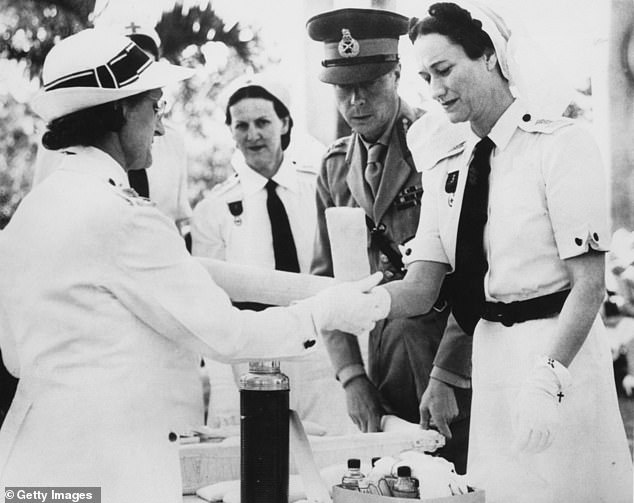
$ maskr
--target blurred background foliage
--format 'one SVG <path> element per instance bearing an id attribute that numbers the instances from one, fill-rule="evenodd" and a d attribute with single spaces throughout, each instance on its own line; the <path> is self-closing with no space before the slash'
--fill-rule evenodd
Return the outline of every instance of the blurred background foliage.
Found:
<path id="1" fill-rule="evenodd" d="M 223 89 L 236 77 L 279 63 L 260 35 L 259 28 L 239 22 L 225 22 L 213 8 L 213 0 L 198 3 L 186 0 L 174 0 L 160 16 L 155 26 L 162 41 L 162 57 L 170 62 L 196 68 L 196 75 L 190 80 L 163 91 L 171 104 L 168 119 L 183 130 L 188 156 L 189 194 L 192 205 L 196 204 L 206 190 L 226 178 L 231 171 L 230 161 L 234 148 L 228 129 L 224 124 Z M 0 228 L 5 226 L 20 201 L 31 188 L 32 170 L 40 138 L 46 126 L 30 109 L 27 103 L 40 87 L 39 77 L 44 59 L 51 47 L 62 38 L 95 24 L 100 25 L 110 0 L 0 0 L 0 176 Z M 589 84 L 587 89 L 580 91 L 575 102 L 567 111 L 568 116 L 591 120 L 591 90 Z M 130 2 L 131 21 L 144 24 L 134 13 L 136 2 Z M 339 133 L 347 133 L 347 129 L 340 126 Z"/>
<path id="2" fill-rule="evenodd" d="M 236 23 L 229 26 L 215 13 L 211 4 L 184 8 L 182 3 L 176 2 L 171 9 L 164 12 L 155 27 L 162 41 L 162 57 L 174 63 L 197 68 L 196 76 L 178 87 L 165 90 L 171 104 L 170 119 L 184 129 L 188 154 L 188 165 L 190 176 L 190 199 L 194 205 L 206 190 L 225 178 L 230 170 L 229 160 L 233 152 L 233 143 L 225 125 L 221 91 L 231 80 L 246 73 L 259 71 L 273 62 L 266 54 L 256 29 Z M 20 201 L 31 188 L 32 168 L 41 135 L 46 125 L 29 108 L 28 101 L 40 86 L 39 76 L 45 56 L 56 41 L 95 24 L 95 0 L 0 0 L 0 176 L 0 229 L 5 226 Z"/>

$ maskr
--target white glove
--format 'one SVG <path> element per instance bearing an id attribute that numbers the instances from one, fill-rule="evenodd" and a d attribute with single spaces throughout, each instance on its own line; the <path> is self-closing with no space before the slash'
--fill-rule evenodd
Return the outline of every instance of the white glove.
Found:
<path id="1" fill-rule="evenodd" d="M 552 443 L 560 423 L 559 403 L 563 400 L 571 381 L 570 373 L 562 364 L 555 360 L 547 357 L 541 356 L 524 382 L 516 399 L 513 415 L 514 439 L 514 444 L 517 449 L 532 453 L 539 453 L 548 448 Z"/>
<path id="2" fill-rule="evenodd" d="M 389 312 L 390 306 L 390 295 L 385 289 L 376 289 L 371 292 L 367 293 L 382 280 L 382 273 L 378 272 L 361 280 L 353 282 L 345 282 L 323 290 L 310 300 L 314 321 L 318 329 L 323 331 L 338 330 L 356 335 L 360 335 L 374 328 L 376 321 L 385 318 Z"/>

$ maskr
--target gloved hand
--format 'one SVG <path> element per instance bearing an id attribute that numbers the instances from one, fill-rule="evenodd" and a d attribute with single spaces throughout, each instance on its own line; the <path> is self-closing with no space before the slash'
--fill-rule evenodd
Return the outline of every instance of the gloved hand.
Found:
<path id="1" fill-rule="evenodd" d="M 370 331 L 375 325 L 376 321 L 385 318 L 389 312 L 390 306 L 390 297 L 388 292 L 383 289 L 367 293 L 382 280 L 382 273 L 378 272 L 359 281 L 342 283 L 321 291 L 314 297 L 310 301 L 315 324 L 319 330 L 336 330 L 357 335 Z"/>
<path id="2" fill-rule="evenodd" d="M 532 453 L 538 453 L 543 451 L 551 445 L 560 424 L 559 407 L 560 402 L 565 398 L 565 393 L 570 385 L 571 379 L 569 371 L 557 361 L 541 355 L 524 382 L 516 399 L 513 415 L 514 444 L 517 449 Z"/>

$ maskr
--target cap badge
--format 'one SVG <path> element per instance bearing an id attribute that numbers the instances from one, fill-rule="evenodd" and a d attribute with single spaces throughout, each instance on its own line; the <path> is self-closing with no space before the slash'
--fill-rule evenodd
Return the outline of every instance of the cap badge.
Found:
<path id="1" fill-rule="evenodd" d="M 340 56 L 344 58 L 357 57 L 360 51 L 359 42 L 351 36 L 350 30 L 345 28 L 341 30 L 342 32 L 342 38 L 338 45 L 338 51 Z"/>

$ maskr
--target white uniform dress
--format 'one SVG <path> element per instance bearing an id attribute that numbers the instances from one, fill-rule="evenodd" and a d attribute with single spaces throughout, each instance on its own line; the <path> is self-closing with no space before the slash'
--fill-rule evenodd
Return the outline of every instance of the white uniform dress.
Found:
<path id="1" fill-rule="evenodd" d="M 152 148 L 152 165 L 147 170 L 150 198 L 162 212 L 176 222 L 180 227 L 188 223 L 192 212 L 188 197 L 187 172 L 187 156 L 183 139 L 179 131 L 167 121 L 164 120 L 165 134 L 161 136 L 155 136 Z M 37 185 L 59 167 L 65 157 L 62 152 L 49 150 L 40 145 L 37 154 L 33 177 L 33 185 Z"/>
<path id="2" fill-rule="evenodd" d="M 265 186 L 267 179 L 248 167 L 241 155 L 235 155 L 233 161 L 235 175 L 213 189 L 194 209 L 192 221 L 192 251 L 194 255 L 225 260 L 229 262 L 274 269 L 275 263 L 270 222 L 266 206 L 267 194 Z M 347 414 L 343 390 L 335 378 L 326 350 L 322 346 L 303 362 L 281 362 L 282 371 L 289 376 L 291 385 L 290 403 L 302 419 L 317 423 L 325 428 L 330 435 L 354 431 L 355 427 Z M 286 156 L 273 180 L 279 184 L 276 190 L 286 209 L 298 256 L 300 272 L 309 274 L 316 223 L 315 192 L 316 173 L 313 166 L 291 161 Z M 239 422 L 239 398 L 237 379 L 247 369 L 246 365 L 236 365 L 231 373 L 225 364 L 208 362 L 210 385 L 209 425 L 235 424 Z"/>
<path id="3" fill-rule="evenodd" d="M 542 453 L 529 454 L 513 450 L 510 412 L 522 383 L 534 364 L 535 357 L 544 353 L 557 328 L 558 316 L 506 326 L 498 323 L 481 320 L 475 329 L 473 349 L 473 397 L 468 473 L 472 484 L 485 489 L 488 503 L 526 502 L 535 503 L 583 502 L 628 503 L 632 501 L 632 466 L 615 392 L 610 351 L 604 328 L 598 316 L 581 349 L 569 367 L 573 384 L 561 405 L 562 425 L 551 447 Z M 563 260 L 593 250 L 606 251 L 609 239 L 605 182 L 599 152 L 593 139 L 583 128 L 563 119 L 554 122 L 536 119 L 525 113 L 520 103 L 514 102 L 500 118 L 488 136 L 495 144 L 491 162 L 489 209 L 484 241 L 489 267 L 485 280 L 487 301 L 508 302 L 524 300 L 571 288 Z M 455 265 L 456 234 L 468 166 L 477 138 L 470 130 L 467 139 L 433 158 L 421 150 L 415 162 L 423 172 L 424 193 L 421 212 L 428 217 L 421 220 L 411 251 L 411 260 L 428 260 Z"/>
<path id="4" fill-rule="evenodd" d="M 210 278 L 205 268 L 187 253 L 172 221 L 144 199 L 131 195 L 123 168 L 99 149 L 80 147 L 52 174 L 27 195 L 0 236 L 0 340 L 6 367 L 20 379 L 18 391 L 0 432 L 0 486 L 101 486 L 103 501 L 124 502 L 181 503 L 180 467 L 175 433 L 188 423 L 202 423 L 202 393 L 198 371 L 200 354 L 221 359 L 232 357 L 257 358 L 303 354 L 305 339 L 313 338 L 314 326 L 302 303 L 289 309 L 274 308 L 262 313 L 240 312 L 232 306 L 228 297 Z"/>

